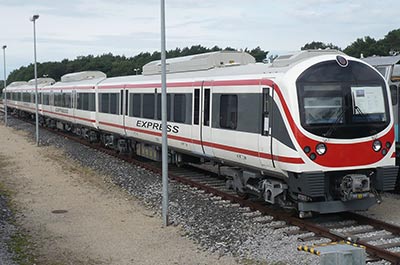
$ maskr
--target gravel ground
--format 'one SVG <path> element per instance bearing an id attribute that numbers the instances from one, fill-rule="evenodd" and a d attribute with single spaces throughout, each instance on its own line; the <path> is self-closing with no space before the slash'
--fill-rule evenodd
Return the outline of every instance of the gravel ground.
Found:
<path id="1" fill-rule="evenodd" d="M 273 223 L 264 224 L 259 220 L 267 217 L 257 217 L 257 214 L 249 214 L 245 209 L 239 208 L 235 205 L 221 201 L 203 192 L 178 183 L 170 182 L 170 201 L 169 216 L 171 224 L 182 226 L 182 235 L 191 239 L 198 243 L 201 248 L 218 254 L 238 257 L 247 264 L 319 264 L 319 258 L 313 255 L 297 251 L 297 246 L 302 243 L 297 242 L 297 236 L 285 236 L 283 232 L 292 228 L 274 229 L 270 227 Z M 160 215 L 161 209 L 161 177 L 144 169 L 119 160 L 102 153 L 43 130 L 41 130 L 41 145 L 53 145 L 64 150 L 68 157 L 107 176 L 110 181 L 126 190 L 133 196 L 140 199 L 146 207 L 153 210 L 155 214 Z M 34 126 L 12 119 L 10 123 L 14 128 L 32 132 L 34 138 Z M 327 242 L 325 240 L 310 242 L 306 244 Z"/>
<path id="2" fill-rule="evenodd" d="M 8 205 L 8 199 L 4 193 L 3 195 L 1 190 L 0 193 L 0 261 L 2 265 L 13 265 L 16 263 L 13 261 L 14 253 L 10 253 L 8 248 L 7 243 L 12 235 L 16 232 L 16 228 L 11 222 L 13 218 L 13 214 Z M 0 121 L 3 121 L 3 115 L 4 114 L 0 113 Z"/>
<path id="3" fill-rule="evenodd" d="M 13 258 L 13 253 L 10 253 L 7 246 L 7 242 L 9 241 L 11 236 L 16 232 L 16 228 L 11 222 L 13 215 L 11 211 L 8 206 L 8 198 L 0 192 L 0 264 L 5 265 L 14 265 Z"/>

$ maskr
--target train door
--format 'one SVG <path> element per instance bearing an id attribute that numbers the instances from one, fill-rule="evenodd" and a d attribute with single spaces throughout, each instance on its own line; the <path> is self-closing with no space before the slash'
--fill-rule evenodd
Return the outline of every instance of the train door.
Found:
<path id="1" fill-rule="evenodd" d="M 212 136 L 212 128 L 211 123 L 212 115 L 212 94 L 211 85 L 207 86 L 204 86 L 204 82 L 201 89 L 202 101 L 202 119 L 201 123 L 202 123 L 200 132 L 201 142 L 202 148 L 204 155 L 212 157 L 214 156 L 212 145 L 213 141 Z M 206 82 L 209 83 L 211 82 Z"/>
<path id="2" fill-rule="evenodd" d="M 76 123 L 76 118 L 75 118 L 77 114 L 76 112 L 77 106 L 77 94 L 75 89 L 77 88 L 73 88 L 71 95 L 72 99 L 72 111 L 73 121 L 72 121 L 75 125 Z"/>
<path id="3" fill-rule="evenodd" d="M 192 152 L 202 155 L 204 155 L 204 151 L 201 142 L 202 120 L 201 101 L 202 103 L 201 96 L 201 85 L 199 86 L 193 86 L 193 103 L 194 101 L 193 108 L 193 121 L 192 128 L 191 137 L 193 140 L 192 148 Z"/>
<path id="4" fill-rule="evenodd" d="M 262 105 L 261 103 L 262 111 L 261 120 L 262 128 L 261 133 L 259 137 L 259 154 L 260 162 L 261 166 L 266 167 L 274 167 L 272 141 L 273 141 L 272 128 L 273 120 L 273 89 L 267 87 L 262 89 Z"/>
<path id="5" fill-rule="evenodd" d="M 123 133 L 126 137 L 126 117 L 128 114 L 127 110 L 129 105 L 128 104 L 128 99 L 129 101 L 128 94 L 128 90 L 127 90 L 124 85 L 123 89 L 120 90 L 120 111 L 119 109 L 120 117 L 121 120 L 120 121 L 123 129 Z"/>

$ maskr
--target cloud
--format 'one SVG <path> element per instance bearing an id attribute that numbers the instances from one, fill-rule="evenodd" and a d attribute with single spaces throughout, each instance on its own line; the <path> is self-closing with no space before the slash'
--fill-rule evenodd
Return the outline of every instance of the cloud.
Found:
<path id="1" fill-rule="evenodd" d="M 297 50 L 307 42 L 316 41 L 331 42 L 344 48 L 358 37 L 369 36 L 380 39 L 389 31 L 398 28 L 400 24 L 400 18 L 397 13 L 400 7 L 399 0 L 388 0 L 383 3 L 370 0 L 355 0 L 351 2 L 343 0 L 306 0 L 298 1 L 288 0 L 276 1 L 254 0 L 245 1 L 239 0 L 183 0 L 166 0 L 167 49 L 200 44 L 210 47 L 217 45 L 221 47 L 231 46 L 237 48 L 252 48 L 259 46 L 267 50 Z M 111 53 L 131 56 L 141 52 L 159 50 L 160 44 L 160 0 L 73 0 L 65 1 L 43 0 L 0 0 L 0 9 L 2 13 L 0 24 L 6 26 L 2 28 L 2 41 L 7 45 L 8 61 L 14 68 L 30 63 L 32 59 L 32 24 L 28 18 L 36 13 L 41 16 L 37 22 L 38 56 L 39 61 L 73 58 L 79 55 Z"/>

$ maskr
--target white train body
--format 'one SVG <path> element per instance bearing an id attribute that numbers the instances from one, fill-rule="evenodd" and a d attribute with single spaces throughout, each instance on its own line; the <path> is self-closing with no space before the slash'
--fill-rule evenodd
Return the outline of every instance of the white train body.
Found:
<path id="1" fill-rule="evenodd" d="M 280 57 L 273 64 L 255 64 L 253 58 L 243 53 L 214 53 L 173 59 L 169 61 L 167 80 L 168 106 L 168 142 L 172 163 L 215 161 L 219 165 L 232 166 L 230 186 L 241 193 L 252 192 L 264 197 L 266 201 L 295 207 L 301 212 L 331 212 L 366 209 L 377 201 L 377 191 L 391 190 L 395 186 L 396 176 L 393 118 L 387 84 L 373 68 L 359 60 L 335 51 L 304 51 L 293 55 Z M 161 142 L 161 80 L 158 72 L 159 62 L 153 62 L 144 67 L 144 75 L 107 78 L 99 72 L 68 74 L 61 82 L 39 88 L 41 98 L 39 107 L 43 124 L 55 126 L 81 134 L 93 141 L 98 140 L 121 151 L 132 151 L 158 161 Z M 34 111 L 33 103 L 23 102 L 14 95 L 24 91 L 33 92 L 32 87 L 12 83 L 7 89 L 9 107 L 31 113 Z M 50 100 L 43 101 L 48 93 Z"/>

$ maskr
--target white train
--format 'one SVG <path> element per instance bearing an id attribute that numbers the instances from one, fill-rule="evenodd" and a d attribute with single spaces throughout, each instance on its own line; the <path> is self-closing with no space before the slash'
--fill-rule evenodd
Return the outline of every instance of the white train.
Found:
<path id="1" fill-rule="evenodd" d="M 394 189 L 398 170 L 395 164 L 394 125 L 388 84 L 375 69 L 361 61 L 334 50 L 300 52 L 279 57 L 271 64 L 256 63 L 253 57 L 245 53 L 235 52 L 218 52 L 184 57 L 167 60 L 168 124 L 168 138 L 170 163 L 203 163 L 209 161 L 224 166 L 230 177 L 229 186 L 240 193 L 252 193 L 264 198 L 266 202 L 296 208 L 302 217 L 311 212 L 325 213 L 352 210 L 365 210 L 379 200 L 379 192 Z M 155 160 L 160 160 L 161 130 L 161 93 L 160 62 L 156 61 L 143 66 L 143 75 L 106 78 L 105 74 L 96 71 L 67 74 L 54 84 L 52 79 L 39 79 L 39 102 L 40 122 L 44 125 L 70 131 L 124 152 L 131 152 Z M 23 115 L 31 115 L 34 111 L 34 80 L 27 83 L 14 82 L 7 87 L 8 107 Z"/>

